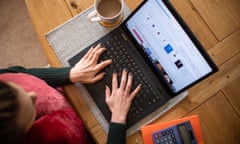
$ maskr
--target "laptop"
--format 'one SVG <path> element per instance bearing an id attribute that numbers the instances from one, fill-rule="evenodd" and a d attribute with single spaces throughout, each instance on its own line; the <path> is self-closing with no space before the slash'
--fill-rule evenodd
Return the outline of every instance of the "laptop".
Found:
<path id="1" fill-rule="evenodd" d="M 84 85 L 98 107 L 106 119 L 110 122 L 111 114 L 105 102 L 105 85 L 111 86 L 112 75 L 113 71 L 119 72 L 119 79 L 123 68 L 127 68 L 129 72 L 133 73 L 134 80 L 133 85 L 133 89 L 139 84 L 143 85 L 141 90 L 134 99 L 127 117 L 127 129 L 148 115 L 152 112 L 166 103 L 171 99 L 195 84 L 217 71 L 218 69 L 201 45 L 170 3 L 168 0 L 145 0 L 135 11 L 130 14 L 120 25 L 104 36 L 68 60 L 69 64 L 72 66 L 79 61 L 90 48 L 100 43 L 108 50 L 103 53 L 98 62 L 108 59 L 112 59 L 114 63 L 103 70 L 106 74 L 103 79 L 94 84 L 88 84 Z"/>

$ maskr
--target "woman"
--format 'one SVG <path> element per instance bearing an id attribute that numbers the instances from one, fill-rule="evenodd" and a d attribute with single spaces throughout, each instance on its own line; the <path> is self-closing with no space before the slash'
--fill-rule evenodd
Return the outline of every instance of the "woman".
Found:
<path id="1" fill-rule="evenodd" d="M 87 135 L 80 119 L 76 115 L 69 105 L 63 100 L 63 105 L 60 109 L 45 112 L 45 111 L 38 110 L 38 103 L 37 106 L 37 115 L 35 110 L 36 94 L 35 92 L 27 91 L 20 86 L 13 82 L 6 80 L 0 83 L 0 139 L 6 143 L 19 143 L 26 137 L 25 143 L 32 143 L 30 142 L 38 143 L 42 140 L 46 143 L 77 143 L 80 141 L 83 143 L 88 143 Z M 104 77 L 104 73 L 99 73 L 102 69 L 112 63 L 111 59 L 104 61 L 98 64 L 98 57 L 106 50 L 98 44 L 95 48 L 91 48 L 85 56 L 72 68 L 60 68 L 26 69 L 22 67 L 14 67 L 7 69 L 0 70 L 4 78 L 15 80 L 13 75 L 4 75 L 7 74 L 20 73 L 22 75 L 35 82 L 39 78 L 43 80 L 52 87 L 56 87 L 77 82 L 79 82 L 87 84 L 96 82 Z M 133 78 L 125 69 L 122 73 L 122 79 L 119 87 L 117 81 L 117 73 L 113 74 L 112 92 L 108 86 L 106 86 L 106 102 L 112 114 L 108 139 L 108 143 L 125 143 L 125 129 L 126 117 L 132 100 L 136 94 L 140 89 L 140 85 L 132 92 L 130 92 Z M 42 128 L 47 123 L 49 127 L 55 125 L 56 122 L 60 122 L 68 120 L 75 127 L 69 130 L 70 132 L 74 130 L 75 137 L 72 135 L 63 135 L 66 130 L 64 125 L 60 131 L 49 132 L 48 128 Z M 45 137 L 50 136 L 45 133 L 51 133 L 50 138 L 44 141 Z M 43 110 L 47 106 L 42 106 Z M 56 116 L 61 118 L 56 120 Z M 19 80 L 20 85 L 23 81 Z M 43 105 L 48 101 L 44 101 Z M 55 123 L 51 124 L 52 120 Z M 37 120 L 35 121 L 36 116 L 37 116 Z M 78 135 L 84 135 L 82 137 Z M 65 139 L 62 137 L 68 137 Z M 65 132 L 68 134 L 69 131 Z M 42 129 L 43 131 L 39 133 Z M 74 139 L 77 141 L 72 141 Z"/>

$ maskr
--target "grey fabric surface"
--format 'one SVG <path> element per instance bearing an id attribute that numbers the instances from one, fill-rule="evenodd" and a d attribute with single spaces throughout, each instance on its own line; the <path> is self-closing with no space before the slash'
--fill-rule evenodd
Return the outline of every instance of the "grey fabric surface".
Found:
<path id="1" fill-rule="evenodd" d="M 74 17 L 46 34 L 46 37 L 50 45 L 54 50 L 58 58 L 63 66 L 69 66 L 68 61 L 69 59 L 94 42 L 104 35 L 111 31 L 113 28 L 106 28 L 102 26 L 97 22 L 93 23 L 87 20 L 87 15 L 94 9 L 91 6 L 90 8 Z M 137 123 L 131 127 L 127 131 L 127 136 L 138 130 L 140 130 L 141 126 L 142 126 L 151 122 L 158 117 L 162 115 L 187 96 L 187 92 L 183 92 L 183 93 L 170 100 L 170 101 Z M 86 102 L 90 109 L 105 131 L 106 133 L 108 130 L 109 124 L 100 111 L 87 91 L 81 83 L 75 84 L 81 95 Z M 130 13 L 129 8 L 125 6 L 124 13 L 124 20 Z"/>

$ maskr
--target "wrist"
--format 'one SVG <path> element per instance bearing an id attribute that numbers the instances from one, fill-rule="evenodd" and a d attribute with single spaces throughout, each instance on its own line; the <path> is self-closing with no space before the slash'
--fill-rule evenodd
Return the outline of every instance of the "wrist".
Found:
<path id="1" fill-rule="evenodd" d="M 75 81 L 74 75 L 73 68 L 71 68 L 69 74 L 69 78 L 72 83 L 76 82 Z"/>
<path id="2" fill-rule="evenodd" d="M 79 82 L 81 82 L 80 78 L 81 80 L 81 74 L 79 71 L 77 74 L 75 70 L 74 72 L 74 68 L 71 68 L 70 72 L 69 73 L 69 78 L 72 83 Z"/>
<path id="3" fill-rule="evenodd" d="M 125 124 L 126 122 L 126 116 L 118 115 L 112 114 L 111 118 L 111 122 Z"/>

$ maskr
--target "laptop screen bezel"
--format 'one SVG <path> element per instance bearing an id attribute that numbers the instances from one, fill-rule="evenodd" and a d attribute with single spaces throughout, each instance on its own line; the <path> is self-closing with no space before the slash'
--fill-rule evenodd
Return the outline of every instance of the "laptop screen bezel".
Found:
<path id="1" fill-rule="evenodd" d="M 146 53 L 143 51 L 141 47 L 135 39 L 134 37 L 128 29 L 127 27 L 127 23 L 128 21 L 143 5 L 149 1 L 150 0 L 145 0 L 125 19 L 121 25 L 122 28 L 130 39 L 131 39 L 131 41 L 135 46 L 136 50 L 140 53 L 145 61 L 149 66 L 151 70 L 159 80 L 162 84 L 162 85 L 165 89 L 171 96 L 175 96 L 186 90 L 197 83 L 201 81 L 207 77 L 218 71 L 218 69 L 217 67 L 208 54 L 201 44 L 190 29 L 182 18 L 178 13 L 169 0 L 162 0 L 163 2 L 171 13 L 181 26 L 196 47 L 208 64 L 211 67 L 212 71 L 195 81 L 182 88 L 182 89 L 177 92 L 173 92 L 169 86 L 167 85 L 169 85 L 165 80 L 163 75 L 159 74 L 159 72 L 157 72 L 154 66 L 147 57 Z"/>

